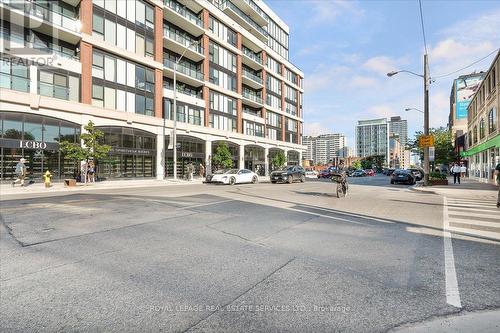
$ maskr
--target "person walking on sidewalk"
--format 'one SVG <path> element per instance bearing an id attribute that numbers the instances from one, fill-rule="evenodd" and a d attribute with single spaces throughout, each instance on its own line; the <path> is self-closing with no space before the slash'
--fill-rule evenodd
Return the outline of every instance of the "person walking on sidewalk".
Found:
<path id="1" fill-rule="evenodd" d="M 460 179 L 461 167 L 456 163 L 454 163 L 452 170 L 452 171 L 454 178 L 454 184 L 456 184 L 458 179 L 458 184 L 460 184 Z"/>
<path id="2" fill-rule="evenodd" d="M 497 208 L 500 208 L 500 162 L 496 165 L 495 172 L 495 183 L 498 187 L 497 204 Z"/>
<path id="3" fill-rule="evenodd" d="M 465 178 L 467 170 L 467 168 L 463 163 L 460 165 L 461 171 L 461 178 Z"/>
<path id="4" fill-rule="evenodd" d="M 25 164 L 26 160 L 23 158 L 21 158 L 19 162 L 16 164 L 15 173 L 17 177 L 17 179 L 16 180 L 12 182 L 12 186 L 14 187 L 17 182 L 21 182 L 20 183 L 23 188 L 25 186 L 24 181 L 25 183 L 25 179 L 27 172 L 27 168 Z"/>

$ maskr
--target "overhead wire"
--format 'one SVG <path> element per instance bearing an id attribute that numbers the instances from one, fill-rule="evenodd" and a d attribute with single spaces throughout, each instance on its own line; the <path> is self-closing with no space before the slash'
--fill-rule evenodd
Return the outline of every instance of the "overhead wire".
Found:
<path id="1" fill-rule="evenodd" d="M 433 75 L 432 79 L 436 79 L 446 77 L 452 75 L 468 68 L 482 61 L 500 50 L 500 48 L 498 48 L 494 50 L 487 55 L 477 60 L 466 66 L 454 71 L 450 72 L 446 74 L 434 76 Z"/>

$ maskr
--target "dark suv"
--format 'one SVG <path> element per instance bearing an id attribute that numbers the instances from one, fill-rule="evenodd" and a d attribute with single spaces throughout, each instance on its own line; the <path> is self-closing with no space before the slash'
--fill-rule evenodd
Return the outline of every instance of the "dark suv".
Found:
<path id="1" fill-rule="evenodd" d="M 273 171 L 270 176 L 270 180 L 272 183 L 281 182 L 293 183 L 293 181 L 299 180 L 304 183 L 305 179 L 305 169 L 300 166 L 289 166 L 279 170 Z"/>

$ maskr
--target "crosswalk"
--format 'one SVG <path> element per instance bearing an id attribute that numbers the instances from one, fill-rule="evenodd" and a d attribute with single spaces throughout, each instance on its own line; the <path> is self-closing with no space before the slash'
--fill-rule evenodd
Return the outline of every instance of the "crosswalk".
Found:
<path id="1" fill-rule="evenodd" d="M 496 208 L 496 198 L 473 199 L 444 197 L 444 226 L 445 230 L 454 233 L 486 238 L 500 241 L 500 209 Z"/>

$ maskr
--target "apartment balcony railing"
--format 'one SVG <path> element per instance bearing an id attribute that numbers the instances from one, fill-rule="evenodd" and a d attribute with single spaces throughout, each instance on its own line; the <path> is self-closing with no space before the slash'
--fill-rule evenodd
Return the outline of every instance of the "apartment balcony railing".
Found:
<path id="1" fill-rule="evenodd" d="M 79 32 L 79 26 L 77 23 L 78 20 L 76 16 L 69 16 L 60 12 L 56 12 L 49 8 L 40 5 L 34 2 L 5 0 L 0 0 L 0 2 L 9 7 L 15 9 L 24 11 L 27 14 L 35 16 L 53 24 L 67 29 L 72 31 Z"/>
<path id="2" fill-rule="evenodd" d="M 60 99 L 69 100 L 70 93 L 68 88 L 45 83 L 43 82 L 38 82 L 38 92 L 40 95 L 57 98 Z"/>
<path id="3" fill-rule="evenodd" d="M 230 1 L 228 0 L 223 0 L 220 4 L 221 11 L 222 10 L 226 9 L 224 8 L 228 8 L 233 11 L 247 23 L 267 38 L 268 37 L 268 33 L 246 14 L 242 11 Z"/>
<path id="4" fill-rule="evenodd" d="M 261 104 L 263 103 L 262 98 L 248 91 L 243 90 L 242 95 L 245 98 L 255 102 Z"/>
<path id="5" fill-rule="evenodd" d="M 247 70 L 243 69 L 242 72 L 243 76 L 248 78 L 260 84 L 264 83 L 263 82 L 262 78 L 254 74 Z"/>
<path id="6" fill-rule="evenodd" d="M 26 43 L 25 47 L 35 50 L 43 54 L 51 55 L 55 55 L 58 57 L 72 60 L 79 61 L 79 56 L 63 52 L 61 50 L 48 47 L 43 48 L 38 46 L 36 46 L 31 43 Z"/>
<path id="7" fill-rule="evenodd" d="M 186 66 L 181 63 L 179 63 L 178 65 L 177 63 L 176 71 L 183 74 L 198 80 L 203 81 L 204 79 L 203 73 L 200 72 Z M 169 68 L 174 70 L 175 62 L 169 59 L 165 58 L 164 61 L 164 66 Z"/>
<path id="8" fill-rule="evenodd" d="M 259 63 L 260 64 L 262 64 L 262 58 L 261 56 L 254 53 L 254 52 L 247 48 L 243 46 L 242 50 L 244 55 Z"/>
<path id="9" fill-rule="evenodd" d="M 247 114 L 249 114 L 255 116 L 259 116 L 259 117 L 261 116 L 261 112 L 259 111 L 254 110 L 243 107 L 243 112 Z"/>
<path id="10" fill-rule="evenodd" d="M 268 21 L 268 18 L 266 14 L 255 4 L 253 0 L 244 0 L 244 2 L 245 2 L 256 12 L 266 21 Z"/>
<path id="11" fill-rule="evenodd" d="M 188 38 L 182 35 L 178 34 L 171 30 L 167 27 L 164 27 L 164 37 L 174 40 L 179 43 L 185 46 L 189 49 L 202 55 L 204 54 L 204 49 L 199 43 L 197 44 L 192 44 L 196 42 L 197 41 Z"/>
<path id="12" fill-rule="evenodd" d="M 30 79 L 11 75 L 9 74 L 0 73 L 0 88 L 4 88 L 23 92 L 29 92 L 30 84 Z"/>
<path id="13" fill-rule="evenodd" d="M 164 0 L 164 5 L 169 8 L 176 12 L 191 22 L 200 27 L 203 28 L 203 21 L 184 7 L 181 4 L 174 0 Z"/>
<path id="14" fill-rule="evenodd" d="M 202 95 L 201 91 L 196 93 L 191 90 L 185 90 L 181 84 L 177 83 L 177 92 L 182 94 L 200 99 L 204 98 L 202 96 Z M 173 91 L 173 83 L 163 82 L 163 87 L 166 89 Z"/>

